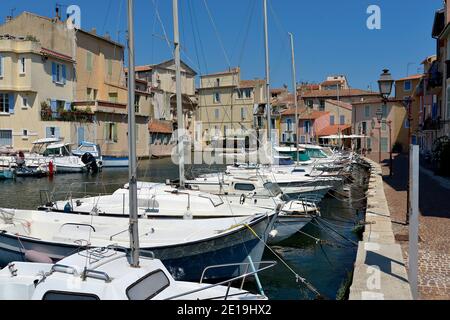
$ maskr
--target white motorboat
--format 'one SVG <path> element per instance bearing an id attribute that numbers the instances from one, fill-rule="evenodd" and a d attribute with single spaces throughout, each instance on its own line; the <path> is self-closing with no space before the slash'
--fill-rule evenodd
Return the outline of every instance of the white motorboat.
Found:
<path id="1" fill-rule="evenodd" d="M 139 268 L 132 267 L 129 262 L 129 257 L 123 252 L 106 248 L 101 248 L 82 251 L 65 258 L 55 264 L 50 261 L 39 263 L 23 262 L 12 262 L 0 272 L 0 300 L 163 300 L 267 300 L 265 296 L 251 293 L 245 290 L 226 286 L 230 281 L 219 284 L 212 285 L 200 283 L 176 281 L 159 259 L 139 257 Z M 274 263 L 269 264 L 254 272 L 249 272 L 235 280 L 253 275 L 274 265 Z M 30 252 L 42 260 L 46 261 L 46 258 Z"/>

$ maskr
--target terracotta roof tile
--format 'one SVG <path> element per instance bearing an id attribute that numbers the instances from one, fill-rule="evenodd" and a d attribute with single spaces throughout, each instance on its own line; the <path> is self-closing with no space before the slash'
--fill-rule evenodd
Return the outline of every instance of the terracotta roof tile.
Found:
<path id="1" fill-rule="evenodd" d="M 298 113 L 298 118 L 302 120 L 317 119 L 321 117 L 329 114 L 330 112 L 319 111 L 313 110 L 309 110 L 305 108 L 299 108 Z M 295 115 L 295 108 L 291 108 L 282 112 L 282 116 L 290 116 Z"/>
<path id="2" fill-rule="evenodd" d="M 173 133 L 173 129 L 172 122 L 168 121 L 158 120 L 154 120 L 150 121 L 148 126 L 149 130 L 149 132 L 160 133 L 172 134 Z"/>
<path id="3" fill-rule="evenodd" d="M 415 80 L 418 79 L 422 78 L 425 75 L 419 74 L 415 74 L 417 75 L 413 75 L 406 77 L 396 80 L 397 81 Z"/>
<path id="4" fill-rule="evenodd" d="M 337 97 L 337 94 L 338 96 L 337 90 L 314 90 L 310 91 L 305 91 L 301 93 L 302 98 L 306 98 L 323 97 L 323 98 L 330 97 Z M 339 94 L 341 97 L 362 96 L 377 96 L 380 94 L 376 92 L 375 92 L 358 89 L 342 89 L 344 90 L 339 90 Z"/>
<path id="5" fill-rule="evenodd" d="M 338 101 L 330 99 L 329 98 L 326 102 L 342 108 L 344 108 L 348 110 L 352 110 L 352 104 L 343 102 L 342 101 Z"/>
<path id="6" fill-rule="evenodd" d="M 326 136 L 339 134 L 339 132 L 342 132 L 352 127 L 350 126 L 352 125 L 331 125 L 326 127 L 317 133 L 317 136 Z"/>
<path id="7" fill-rule="evenodd" d="M 261 85 L 265 85 L 265 80 L 257 79 L 253 80 L 241 80 L 239 84 L 239 87 L 242 88 L 253 88 L 257 86 L 258 84 Z"/>

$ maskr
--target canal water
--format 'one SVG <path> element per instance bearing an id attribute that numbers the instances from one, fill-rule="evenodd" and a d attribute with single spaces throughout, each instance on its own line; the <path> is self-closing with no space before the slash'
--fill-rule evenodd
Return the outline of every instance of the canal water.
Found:
<path id="1" fill-rule="evenodd" d="M 354 232 L 355 226 L 362 220 L 366 202 L 364 197 L 368 176 L 366 170 L 360 167 L 356 167 L 352 170 L 353 182 L 343 186 L 339 193 L 324 199 L 320 205 L 321 219 L 311 223 L 302 230 L 303 234 L 298 234 L 271 249 L 279 256 L 301 277 L 307 280 L 325 299 L 337 299 L 345 296 L 345 285 L 351 277 L 357 250 L 358 234 Z M 52 179 L 19 178 L 15 180 L 0 181 L 0 207 L 23 209 L 35 209 L 45 201 L 43 190 L 47 190 L 61 200 L 69 194 L 76 196 L 87 192 L 92 195 L 111 193 L 125 184 L 128 179 L 128 168 L 107 168 L 95 176 L 84 174 L 55 175 Z M 259 278 L 269 299 L 314 299 L 315 295 L 303 285 L 287 267 L 278 261 L 277 266 L 262 273 Z M 178 167 L 172 163 L 170 159 L 144 160 L 139 162 L 138 179 L 142 181 L 164 182 L 168 179 L 178 179 Z M 186 175 L 192 175 L 217 171 L 221 167 L 207 166 L 186 166 Z M 267 249 L 264 255 L 264 260 L 275 260 L 273 253 Z"/>

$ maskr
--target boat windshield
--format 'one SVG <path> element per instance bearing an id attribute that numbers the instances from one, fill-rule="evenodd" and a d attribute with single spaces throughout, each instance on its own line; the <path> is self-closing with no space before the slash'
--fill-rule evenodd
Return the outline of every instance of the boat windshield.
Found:
<path id="1" fill-rule="evenodd" d="M 41 155 L 46 151 L 47 147 L 50 143 L 37 143 L 39 144 L 34 144 L 31 150 L 32 155 L 33 154 L 37 154 Z"/>
<path id="2" fill-rule="evenodd" d="M 66 146 L 61 146 L 63 147 L 55 148 L 50 148 L 46 150 L 45 151 L 43 155 L 46 156 L 70 156 L 71 154 L 69 150 Z"/>
<path id="3" fill-rule="evenodd" d="M 281 188 L 276 184 L 269 182 L 268 182 L 264 184 L 264 188 L 270 192 L 270 194 L 274 196 L 275 197 L 281 194 L 282 192 Z"/>
<path id="4" fill-rule="evenodd" d="M 307 153 L 310 158 L 327 158 L 328 156 L 320 149 L 307 149 Z"/>

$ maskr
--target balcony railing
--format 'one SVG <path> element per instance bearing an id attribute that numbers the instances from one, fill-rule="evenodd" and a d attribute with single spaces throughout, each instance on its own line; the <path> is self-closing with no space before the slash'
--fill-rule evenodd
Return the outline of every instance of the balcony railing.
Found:
<path id="1" fill-rule="evenodd" d="M 423 131 L 428 130 L 439 130 L 442 128 L 442 124 L 441 120 L 433 120 L 430 118 L 429 118 L 425 120 L 422 126 L 422 129 Z"/>
<path id="2" fill-rule="evenodd" d="M 78 122 L 82 122 L 87 123 L 85 122 L 94 123 L 94 114 L 84 111 L 65 111 L 65 110 L 54 112 L 50 110 L 41 110 L 41 121 L 55 121 Z"/>

